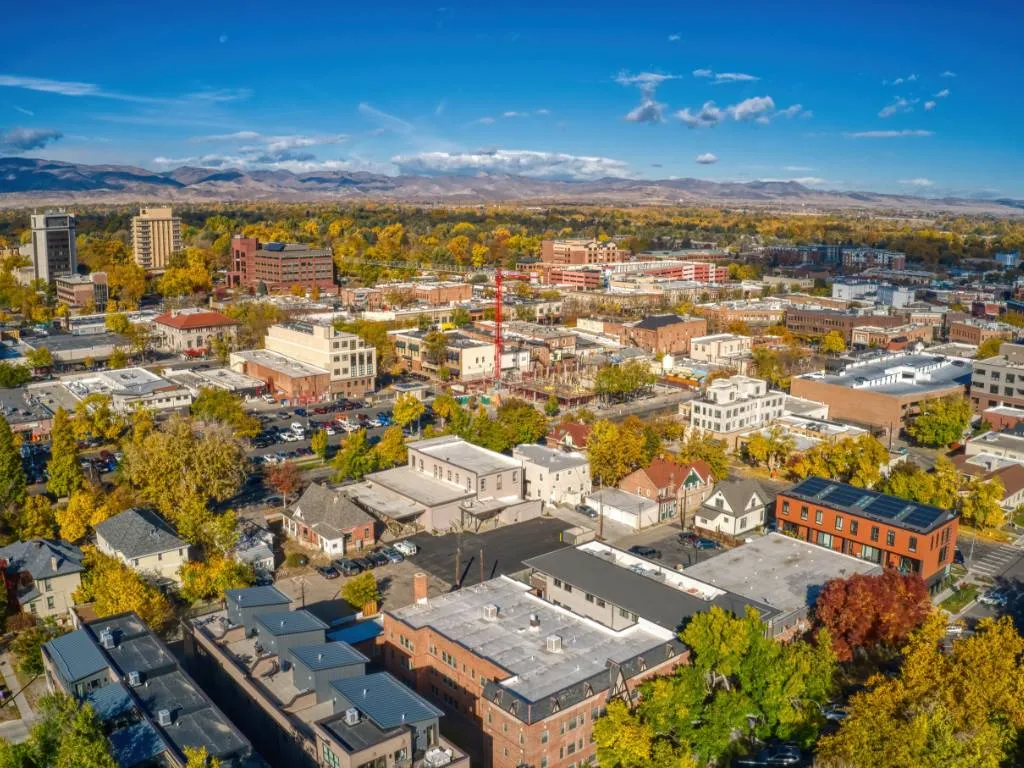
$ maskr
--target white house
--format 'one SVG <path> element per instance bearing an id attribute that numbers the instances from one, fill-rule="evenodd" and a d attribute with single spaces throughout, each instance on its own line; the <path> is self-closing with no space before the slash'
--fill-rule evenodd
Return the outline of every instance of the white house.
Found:
<path id="1" fill-rule="evenodd" d="M 659 502 L 655 499 L 650 499 L 614 488 L 604 488 L 588 495 L 586 501 L 587 506 L 603 515 L 605 519 L 625 525 L 636 530 L 657 524 L 659 520 Z"/>
<path id="2" fill-rule="evenodd" d="M 766 520 L 766 508 L 770 501 L 770 497 L 756 480 L 746 479 L 727 479 L 719 482 L 709 497 L 697 511 L 694 523 L 695 527 L 732 536 L 740 536 L 765 524 Z"/>
<path id="3" fill-rule="evenodd" d="M 557 504 L 576 505 L 593 489 L 588 458 L 581 452 L 567 452 L 535 444 L 522 444 L 513 449 L 513 458 L 523 462 L 524 498 L 541 500 L 546 504 Z"/>
<path id="4" fill-rule="evenodd" d="M 177 536 L 169 524 L 155 512 L 149 509 L 131 508 L 96 525 L 97 547 L 100 552 L 118 559 L 132 569 L 157 579 L 181 583 L 180 569 L 189 559 L 189 544 Z"/>

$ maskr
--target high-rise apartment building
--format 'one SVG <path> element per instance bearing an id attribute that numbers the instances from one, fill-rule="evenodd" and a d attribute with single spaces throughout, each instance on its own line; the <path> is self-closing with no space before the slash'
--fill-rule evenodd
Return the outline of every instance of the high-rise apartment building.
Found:
<path id="1" fill-rule="evenodd" d="M 137 216 L 133 217 L 132 224 L 133 252 L 136 263 L 148 271 L 167 269 L 172 255 L 182 250 L 181 231 L 181 220 L 173 215 L 172 208 L 142 208 Z"/>
<path id="2" fill-rule="evenodd" d="M 33 277 L 49 282 L 62 275 L 74 274 L 77 269 L 76 224 L 74 216 L 60 211 L 48 211 L 42 214 L 33 214 L 31 218 L 33 265 Z"/>

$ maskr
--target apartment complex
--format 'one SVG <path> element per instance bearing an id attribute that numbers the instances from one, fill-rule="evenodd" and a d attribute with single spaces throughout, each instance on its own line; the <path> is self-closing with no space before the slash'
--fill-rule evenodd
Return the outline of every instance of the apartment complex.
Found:
<path id="1" fill-rule="evenodd" d="M 391 331 L 397 357 L 409 365 L 410 370 L 437 373 L 442 367 L 446 368 L 452 377 L 463 381 L 483 379 L 494 375 L 495 353 L 496 348 L 493 341 L 481 339 L 468 334 L 456 331 L 444 332 L 445 348 L 443 361 L 434 357 L 428 348 L 427 337 L 434 332 L 421 330 Z"/>
<path id="2" fill-rule="evenodd" d="M 96 312 L 104 312 L 107 306 L 109 295 L 107 276 L 106 272 L 93 272 L 88 275 L 70 274 L 59 276 L 54 281 L 58 301 L 73 309 L 92 307 Z"/>
<path id="3" fill-rule="evenodd" d="M 356 335 L 338 330 L 330 322 L 291 322 L 270 326 L 263 343 L 266 350 L 329 372 L 329 391 L 333 394 L 342 394 L 353 397 L 360 397 L 374 391 L 377 372 L 376 349 Z"/>
<path id="4" fill-rule="evenodd" d="M 261 284 L 269 291 L 290 290 L 294 285 L 306 289 L 333 290 L 335 286 L 333 259 L 330 250 L 309 247 L 303 244 L 271 242 L 262 244 L 256 239 L 235 235 L 231 243 L 232 266 L 228 274 L 228 285 L 258 289 Z"/>
<path id="5" fill-rule="evenodd" d="M 919 404 L 925 400 L 953 395 L 964 395 L 971 380 L 971 367 L 969 363 L 934 355 L 898 353 L 868 357 L 862 361 L 851 362 L 835 372 L 817 372 L 794 377 L 791 383 L 791 394 L 828 404 L 831 417 L 878 429 L 886 435 L 896 436 L 909 418 L 917 413 Z"/>
<path id="6" fill-rule="evenodd" d="M 163 313 L 152 320 L 157 346 L 167 351 L 203 353 L 209 352 L 216 341 L 231 346 L 235 340 L 239 323 L 219 312 L 198 308 L 187 308 Z"/>
<path id="7" fill-rule="evenodd" d="M 541 500 L 545 504 L 556 504 L 572 505 L 579 504 L 592 489 L 589 460 L 583 453 L 570 452 L 533 444 L 524 444 L 514 447 L 513 458 L 522 462 L 524 479 L 524 498 Z"/>
<path id="8" fill-rule="evenodd" d="M 50 282 L 61 276 L 75 274 L 77 269 L 76 221 L 75 216 L 59 211 L 48 211 L 44 214 L 31 214 L 32 278 Z"/>
<path id="9" fill-rule="evenodd" d="M 850 343 L 854 347 L 876 347 L 894 351 L 904 349 L 917 342 L 928 343 L 933 340 L 934 332 L 934 326 L 930 325 L 908 324 L 885 328 L 868 324 L 856 326 L 852 329 Z"/>
<path id="10" fill-rule="evenodd" d="M 181 220 L 173 215 L 172 207 L 163 208 L 142 208 L 137 216 L 132 218 L 132 243 L 135 262 L 148 271 L 162 271 L 168 268 L 172 256 L 182 250 L 181 227 Z"/>
<path id="11" fill-rule="evenodd" d="M 739 375 L 715 380 L 708 386 L 700 399 L 693 402 L 690 408 L 690 426 L 721 435 L 727 435 L 764 426 L 784 414 L 786 396 L 783 392 L 769 389 L 764 380 Z"/>
<path id="12" fill-rule="evenodd" d="M 862 315 L 830 309 L 790 307 L 785 312 L 785 324 L 787 329 L 795 333 L 810 336 L 822 336 L 832 331 L 839 332 L 847 344 L 851 342 L 853 328 L 866 325 L 881 328 L 897 327 L 906 323 L 905 318 L 899 316 L 879 315 Z"/>
<path id="13" fill-rule="evenodd" d="M 339 299 L 343 306 L 359 309 L 379 310 L 394 305 L 402 306 L 408 304 L 421 302 L 431 307 L 446 306 L 454 303 L 471 301 L 473 296 L 473 286 L 468 283 L 445 281 L 438 282 L 381 284 L 376 286 L 352 288 L 346 287 L 339 289 Z"/>
<path id="14" fill-rule="evenodd" d="M 776 516 L 783 532 L 830 549 L 909 574 L 919 575 L 929 587 L 935 587 L 947 573 L 953 561 L 957 540 L 958 518 L 955 512 L 836 482 L 826 478 L 812 477 L 779 494 L 776 500 Z"/>
<path id="15" fill-rule="evenodd" d="M 997 406 L 1008 406 L 1024 408 L 1024 344 L 1010 343 L 1001 343 L 999 355 L 983 360 L 974 360 L 970 392 L 973 408 L 976 413 Z"/>
<path id="16" fill-rule="evenodd" d="M 905 253 L 873 248 L 856 248 L 848 249 L 844 248 L 842 252 L 842 263 L 845 272 L 857 272 L 869 269 L 878 268 L 890 270 L 903 270 L 906 266 L 906 258 Z"/>
<path id="17" fill-rule="evenodd" d="M 570 240 L 544 240 L 541 244 L 541 260 L 547 264 L 568 265 L 601 264 L 624 261 L 629 253 L 620 251 L 615 243 L 611 241 L 602 242 L 595 240 L 574 239 Z"/>

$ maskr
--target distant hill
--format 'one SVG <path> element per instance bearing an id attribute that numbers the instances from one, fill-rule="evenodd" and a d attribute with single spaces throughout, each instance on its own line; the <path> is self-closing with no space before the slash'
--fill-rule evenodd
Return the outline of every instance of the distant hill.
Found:
<path id="1" fill-rule="evenodd" d="M 588 181 L 563 181 L 499 175 L 453 176 L 390 176 L 359 172 L 323 171 L 297 173 L 281 170 L 216 169 L 185 166 L 162 173 L 132 166 L 79 164 L 18 157 L 4 157 L 0 159 L 0 208 L 60 203 L 165 201 L 266 200 L 294 201 L 374 199 L 420 203 L 465 204 L 489 202 L 588 203 L 631 205 L 682 205 L 705 204 L 759 207 L 812 212 L 838 210 L 893 211 L 933 214 L 942 211 L 970 214 L 1024 215 L 1024 201 L 1006 199 L 930 198 L 861 192 L 841 192 L 813 189 L 794 182 L 767 182 L 729 183 L 690 179 L 643 180 L 610 178 Z"/>

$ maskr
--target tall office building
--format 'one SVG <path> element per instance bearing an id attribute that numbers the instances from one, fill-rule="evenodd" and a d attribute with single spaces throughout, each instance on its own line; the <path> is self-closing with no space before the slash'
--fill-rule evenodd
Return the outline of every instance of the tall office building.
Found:
<path id="1" fill-rule="evenodd" d="M 74 274 L 77 270 L 76 225 L 74 216 L 60 211 L 48 211 L 42 214 L 32 214 L 31 219 L 34 278 L 49 282 L 62 275 Z"/>
<path id="2" fill-rule="evenodd" d="M 133 217 L 132 224 L 133 250 L 136 263 L 148 271 L 167 269 L 171 256 L 182 249 L 181 236 L 181 219 L 173 216 L 172 208 L 142 208 L 137 216 Z"/>

